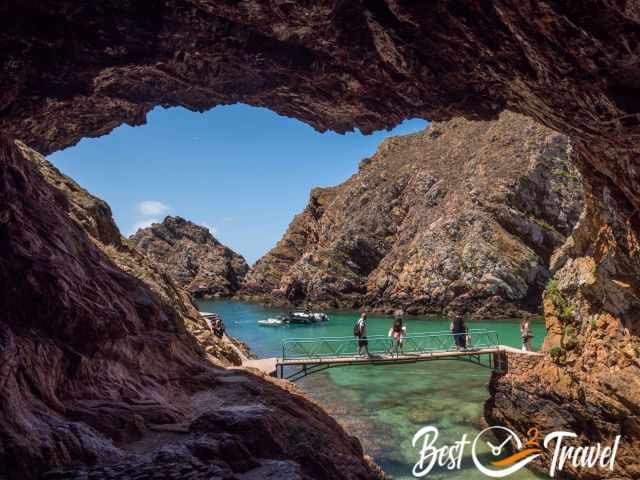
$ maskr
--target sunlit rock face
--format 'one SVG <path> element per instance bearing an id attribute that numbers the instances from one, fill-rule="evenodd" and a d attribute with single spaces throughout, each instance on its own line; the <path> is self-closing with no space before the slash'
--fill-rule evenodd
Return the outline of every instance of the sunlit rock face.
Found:
<path id="1" fill-rule="evenodd" d="M 249 268 L 244 258 L 219 242 L 208 229 L 180 217 L 168 216 L 161 222 L 139 230 L 130 237 L 131 241 L 174 279 L 177 284 L 186 289 L 193 295 L 210 298 L 229 297 L 236 292 Z"/>
<path id="2" fill-rule="evenodd" d="M 471 121 L 460 119 L 435 123 L 421 133 L 386 139 L 373 157 L 362 160 L 359 171 L 339 187 L 313 190 L 308 207 L 293 222 L 277 246 L 257 263 L 246 278 L 243 294 L 261 300 L 346 308 L 366 307 L 390 311 L 400 308 L 411 314 L 455 312 L 481 318 L 512 317 L 541 311 L 541 294 L 550 277 L 549 260 L 553 251 L 563 243 L 572 230 L 582 208 L 582 193 L 578 175 L 570 160 L 571 147 L 567 137 L 550 130 L 521 115 L 506 112 L 496 121 Z"/>
<path id="3" fill-rule="evenodd" d="M 547 432 L 557 430 L 572 431 L 580 434 L 575 445 L 586 445 L 597 442 L 610 444 L 618 434 L 623 438 L 614 471 L 606 469 L 575 469 L 570 463 L 566 469 L 569 477 L 591 480 L 606 478 L 640 479 L 640 465 L 637 460 L 640 449 L 640 362 L 640 315 L 638 311 L 639 292 L 636 278 L 640 271 L 637 260 L 639 244 L 637 210 L 631 207 L 612 181 L 600 177 L 587 180 L 585 193 L 586 207 L 572 236 L 563 247 L 554 254 L 551 267 L 555 272 L 554 280 L 545 291 L 544 306 L 547 334 L 543 347 L 546 355 L 543 361 L 530 370 L 493 376 L 490 385 L 491 399 L 485 404 L 485 416 L 490 423 L 505 425 L 524 433 L 532 424 Z M 538 470 L 547 472 L 551 457 L 545 454 L 544 462 L 537 463 Z M 582 164 L 583 173 L 590 171 Z"/>
<path id="4" fill-rule="evenodd" d="M 550 328 L 585 325 L 595 315 L 614 327 L 603 330 L 602 337 L 576 330 L 576 361 L 565 362 L 555 370 L 535 370 L 530 377 L 539 379 L 534 392 L 526 394 L 526 383 L 495 380 L 495 386 L 511 389 L 510 398 L 523 394 L 532 404 L 551 396 L 577 413 L 595 405 L 623 405 L 632 412 L 624 421 L 571 423 L 575 430 L 588 439 L 609 438 L 614 431 L 625 434 L 619 470 L 605 475 L 637 479 L 639 394 L 637 387 L 620 396 L 628 377 L 638 378 L 638 352 L 632 348 L 622 356 L 616 345 L 636 345 L 640 263 L 636 241 L 640 229 L 636 212 L 640 205 L 639 83 L 640 8 L 635 1 L 602 2 L 597 0 L 530 2 L 511 0 L 410 2 L 402 0 L 337 2 L 231 2 L 196 0 L 159 3 L 139 2 L 11 2 L 1 7 L 0 130 L 46 153 L 77 142 L 82 137 L 104 134 L 124 122 L 139 124 L 154 105 L 182 105 L 198 111 L 218 104 L 242 101 L 301 119 L 320 129 L 346 130 L 357 126 L 366 131 L 391 126 L 410 116 L 444 121 L 456 115 L 490 120 L 505 108 L 527 115 L 570 137 L 585 186 L 588 214 L 558 270 L 558 287 L 574 307 L 571 316 L 547 316 Z M 490 405 L 489 417 L 517 423 L 515 413 L 502 401 Z M 13 264 L 12 278 L 26 278 L 32 263 Z M 572 391 L 556 388 L 558 370 L 569 377 Z M 581 363 L 596 349 L 598 362 Z M 618 370 L 615 363 L 628 360 L 627 370 Z M 32 230 L 35 239 L 46 235 L 43 230 Z M 51 273 L 47 283 L 55 284 L 58 273 Z M 554 403 L 541 402 L 551 413 Z M 6 298 L 12 306 L 19 296 Z M 64 245 L 73 239 L 59 236 Z M 46 289 L 43 300 L 55 293 Z"/>

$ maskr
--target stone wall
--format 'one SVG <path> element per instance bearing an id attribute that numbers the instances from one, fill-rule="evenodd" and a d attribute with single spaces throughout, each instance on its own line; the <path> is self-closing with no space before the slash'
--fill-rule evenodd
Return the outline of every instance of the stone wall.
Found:
<path id="1" fill-rule="evenodd" d="M 532 352 L 522 352 L 515 349 L 507 349 L 499 354 L 501 371 L 494 371 L 492 374 L 492 383 L 494 378 L 512 375 L 516 376 L 526 374 L 531 371 L 535 367 L 542 361 L 544 356 L 540 354 Z"/>

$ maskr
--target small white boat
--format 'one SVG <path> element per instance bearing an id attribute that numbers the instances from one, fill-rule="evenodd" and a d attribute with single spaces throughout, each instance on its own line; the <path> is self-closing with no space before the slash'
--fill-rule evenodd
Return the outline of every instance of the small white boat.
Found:
<path id="1" fill-rule="evenodd" d="M 269 319 L 259 320 L 257 321 L 258 325 L 265 326 L 280 326 L 286 323 L 283 319 L 277 318 L 267 318 Z"/>

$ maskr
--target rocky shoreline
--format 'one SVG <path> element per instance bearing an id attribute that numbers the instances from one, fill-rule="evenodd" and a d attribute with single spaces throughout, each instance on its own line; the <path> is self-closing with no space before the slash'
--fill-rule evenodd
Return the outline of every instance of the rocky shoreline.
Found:
<path id="1" fill-rule="evenodd" d="M 342 302 L 338 300 L 322 301 L 305 300 L 304 302 L 293 302 L 269 295 L 255 295 L 255 296 L 239 294 L 227 300 L 231 301 L 246 302 L 266 308 L 274 308 L 291 311 L 309 308 L 315 311 L 357 311 L 364 310 L 371 313 L 391 316 L 399 310 L 403 311 L 406 320 L 410 321 L 414 317 L 432 317 L 441 318 L 448 315 L 448 311 L 438 309 L 395 303 L 385 303 L 373 305 L 350 301 Z M 471 320 L 490 320 L 519 319 L 525 318 L 532 319 L 540 319 L 545 317 L 542 312 L 534 313 L 523 309 L 507 307 L 499 310 L 484 310 L 476 312 L 468 312 L 463 314 L 464 318 Z"/>

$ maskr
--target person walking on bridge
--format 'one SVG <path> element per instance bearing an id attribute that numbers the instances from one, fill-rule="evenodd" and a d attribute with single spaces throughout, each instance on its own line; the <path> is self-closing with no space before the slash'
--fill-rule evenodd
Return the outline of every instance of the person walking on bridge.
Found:
<path id="1" fill-rule="evenodd" d="M 403 314 L 402 310 L 396 310 L 394 313 L 394 322 L 391 328 L 388 333 L 388 337 L 392 337 L 391 351 L 395 350 L 397 356 L 400 349 L 400 353 L 404 354 L 403 348 L 404 346 L 404 339 L 406 335 L 406 326 L 403 325 Z"/>
<path id="2" fill-rule="evenodd" d="M 466 326 L 464 322 L 462 315 L 456 314 L 452 314 L 452 320 L 450 325 L 450 329 L 455 341 L 456 349 L 460 350 L 466 348 L 467 330 Z"/>
<path id="3" fill-rule="evenodd" d="M 370 355 L 368 348 L 367 331 L 366 333 L 367 327 L 366 321 L 367 317 L 367 313 L 363 310 L 359 319 L 356 323 L 354 327 L 354 334 L 358 340 L 358 355 L 362 355 L 363 348 L 367 356 L 371 356 Z"/>

